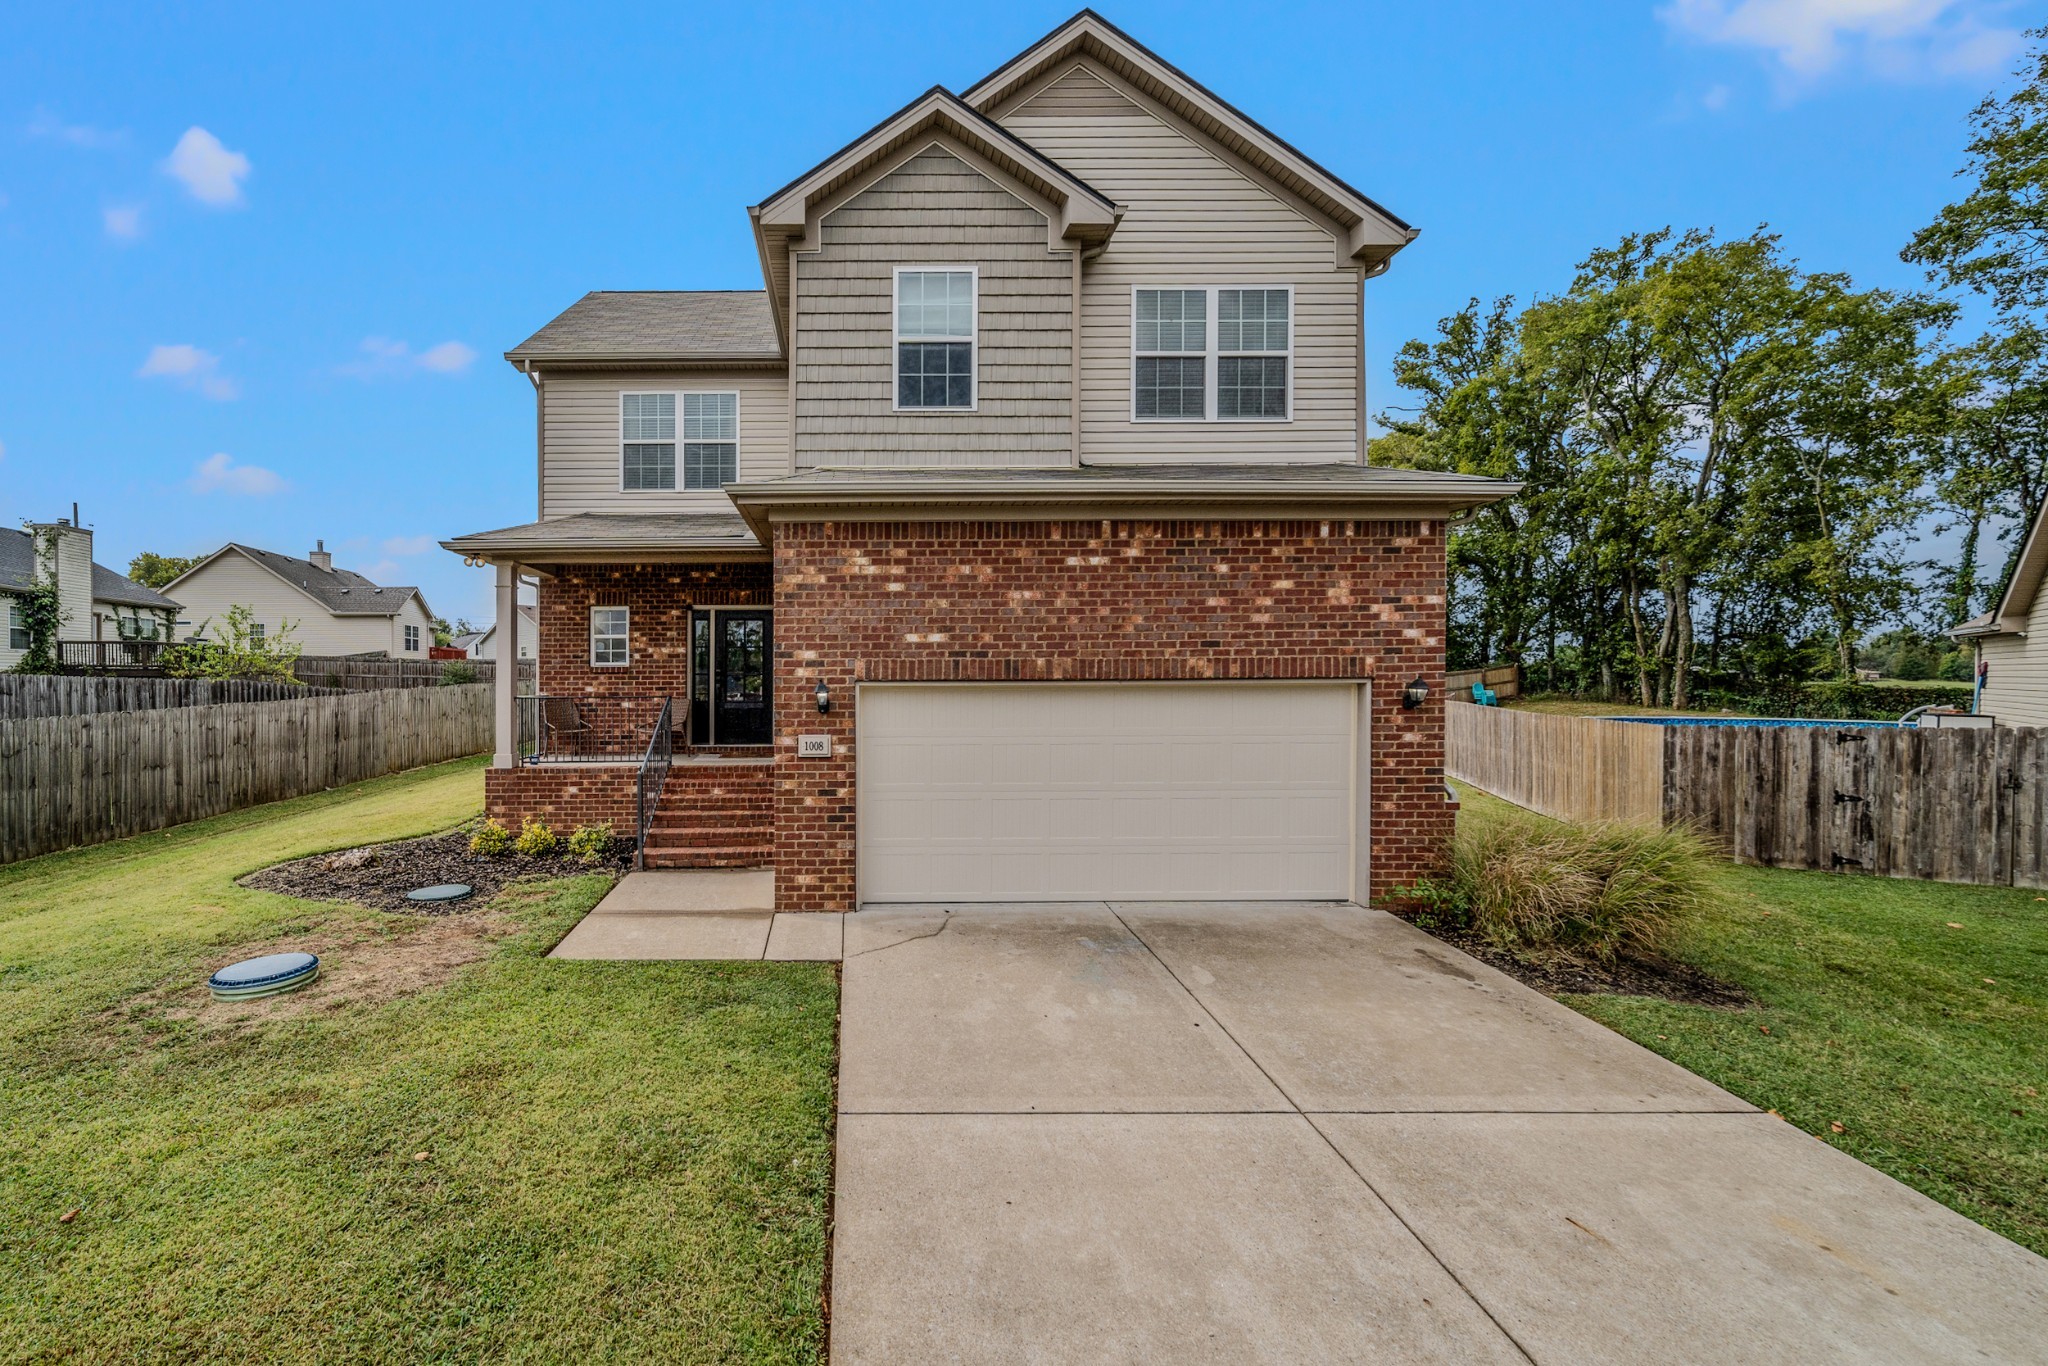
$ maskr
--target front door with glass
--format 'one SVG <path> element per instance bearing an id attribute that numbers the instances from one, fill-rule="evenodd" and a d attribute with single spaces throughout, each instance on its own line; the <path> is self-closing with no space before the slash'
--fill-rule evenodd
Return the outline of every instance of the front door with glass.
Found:
<path id="1" fill-rule="evenodd" d="M 693 613 L 691 644 L 692 678 L 691 739 L 696 744 L 738 745 L 769 744 L 772 737 L 770 679 L 772 656 L 771 614 L 764 610 L 706 609 Z"/>

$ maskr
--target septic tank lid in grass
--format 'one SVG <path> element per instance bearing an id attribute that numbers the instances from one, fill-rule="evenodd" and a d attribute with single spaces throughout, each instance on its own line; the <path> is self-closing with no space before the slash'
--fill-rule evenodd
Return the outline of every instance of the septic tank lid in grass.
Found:
<path id="1" fill-rule="evenodd" d="M 409 901 L 427 903 L 451 902 L 466 898 L 472 894 L 472 888 L 469 884 L 452 883 L 420 887 L 407 892 L 406 897 Z"/>
<path id="2" fill-rule="evenodd" d="M 290 952 L 263 956 L 224 967 L 210 976 L 208 984 L 217 999 L 248 999 L 296 989 L 317 977 L 319 960 L 315 955 L 303 952 Z"/>

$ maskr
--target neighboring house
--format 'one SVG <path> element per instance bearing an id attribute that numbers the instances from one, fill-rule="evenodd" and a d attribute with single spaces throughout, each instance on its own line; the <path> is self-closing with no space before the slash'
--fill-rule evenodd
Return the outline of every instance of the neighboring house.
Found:
<path id="1" fill-rule="evenodd" d="M 1442 869 L 1453 820 L 1442 773 L 1446 520 L 1517 490 L 1503 481 L 1366 466 L 1362 291 L 1417 231 L 1091 12 L 1084 12 L 959 96 L 935 87 L 748 210 L 767 288 L 755 292 L 592 292 L 507 355 L 535 387 L 539 409 L 539 520 L 443 543 L 496 571 L 501 631 L 523 574 L 540 580 L 535 753 L 525 758 L 510 670 L 498 673 L 498 754 L 486 786 L 492 816 L 636 828 L 635 782 L 665 706 L 677 751 L 644 849 L 655 865 L 773 864 L 780 910 L 843 911 L 865 902 L 1185 898 L 1366 899 Z"/>
<path id="2" fill-rule="evenodd" d="M 1951 629 L 1950 636 L 1975 644 L 1980 681 L 1975 709 L 2006 725 L 2048 727 L 2048 605 L 2048 595 L 2042 593 L 2044 579 L 2048 579 L 2048 501 L 2044 501 L 2023 543 L 2008 584 L 1994 610 Z"/>
<path id="3" fill-rule="evenodd" d="M 517 634 L 517 657 L 523 660 L 536 658 L 538 651 L 538 607 L 533 604 L 519 604 L 517 609 L 521 624 Z M 465 637 L 456 637 L 453 643 L 464 646 L 470 657 L 476 659 L 494 659 L 496 655 L 497 630 L 495 624 L 481 632 Z"/>
<path id="4" fill-rule="evenodd" d="M 382 655 L 403 659 L 426 659 L 433 644 L 433 616 L 416 587 L 381 586 L 353 571 L 335 568 L 322 540 L 305 559 L 233 543 L 206 557 L 165 587 L 185 606 L 178 623 L 180 639 L 203 635 L 217 638 L 232 606 L 250 608 L 255 629 L 274 636 L 289 622 L 293 638 L 307 655 Z"/>
<path id="5" fill-rule="evenodd" d="M 0 669 L 14 667 L 28 648 L 27 632 L 13 591 L 55 579 L 62 618 L 58 633 L 60 662 L 80 666 L 135 662 L 123 651 L 106 647 L 105 642 L 170 640 L 180 604 L 93 561 L 93 531 L 74 518 L 27 525 L 25 531 L 0 527 L 0 613 L 7 631 L 0 652 Z"/>

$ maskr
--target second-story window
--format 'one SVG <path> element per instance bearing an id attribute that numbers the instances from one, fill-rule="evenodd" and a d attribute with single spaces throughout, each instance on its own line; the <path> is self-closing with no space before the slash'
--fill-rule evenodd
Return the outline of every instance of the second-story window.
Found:
<path id="1" fill-rule="evenodd" d="M 1133 296 L 1132 418 L 1141 421 L 1284 421 L 1291 417 L 1292 291 L 1288 288 L 1137 288 Z"/>
<path id="2" fill-rule="evenodd" d="M 621 433 L 623 449 L 622 486 L 627 491 L 675 489 L 675 395 L 671 393 L 622 393 L 621 398 Z"/>
<path id="3" fill-rule="evenodd" d="M 905 269 L 896 271 L 896 408 L 903 410 L 971 410 L 975 405 L 976 272 L 970 269 Z"/>
<path id="4" fill-rule="evenodd" d="M 420 649 L 421 631 L 417 625 L 408 624 L 403 627 L 403 649 L 407 652 L 416 652 Z"/>
<path id="5" fill-rule="evenodd" d="M 620 408 L 622 467 L 621 486 L 625 491 L 715 490 L 737 478 L 738 396 L 737 392 L 621 393 Z M 680 407 L 681 480 L 678 484 L 678 411 Z"/>

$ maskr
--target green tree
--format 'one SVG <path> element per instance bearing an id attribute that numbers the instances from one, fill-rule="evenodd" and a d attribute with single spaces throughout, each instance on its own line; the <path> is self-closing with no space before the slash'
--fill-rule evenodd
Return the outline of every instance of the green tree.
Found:
<path id="1" fill-rule="evenodd" d="M 127 577 L 140 585 L 158 590 L 184 573 L 198 563 L 198 557 L 169 556 L 143 550 L 130 560 Z"/>
<path id="2" fill-rule="evenodd" d="M 237 678 L 297 682 L 294 666 L 304 647 L 292 638 L 296 624 L 285 620 L 275 632 L 257 632 L 252 609 L 236 604 L 227 610 L 223 631 L 216 637 L 207 638 L 212 619 L 201 622 L 195 639 L 165 651 L 166 670 L 174 677 L 229 679 Z"/>

